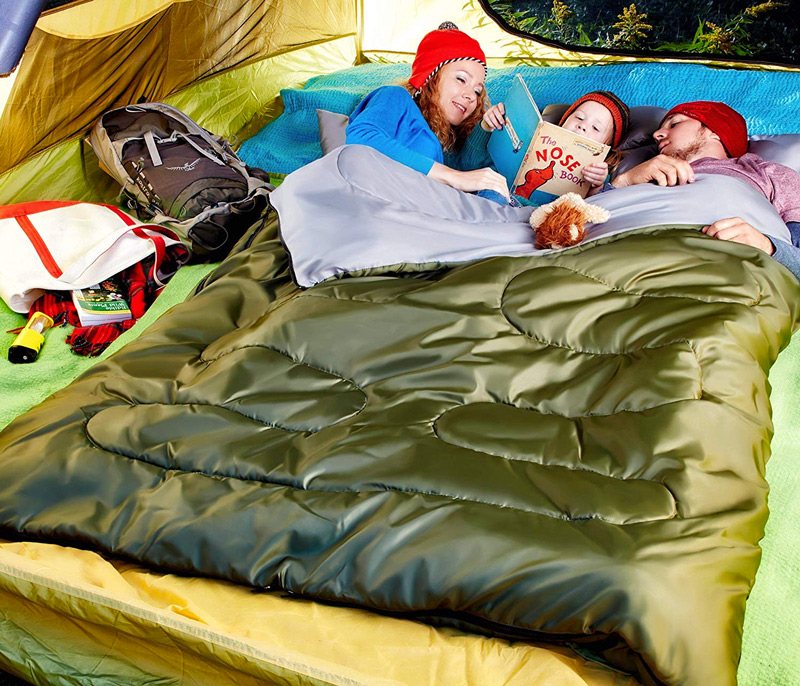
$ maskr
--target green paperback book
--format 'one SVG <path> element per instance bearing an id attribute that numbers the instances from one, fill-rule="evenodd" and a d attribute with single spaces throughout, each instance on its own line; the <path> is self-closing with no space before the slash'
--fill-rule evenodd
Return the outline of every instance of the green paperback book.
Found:
<path id="1" fill-rule="evenodd" d="M 100 283 L 86 288 L 72 291 L 73 300 L 82 326 L 89 326 L 124 321 L 132 318 L 132 313 L 123 295 L 122 290 L 118 283 L 112 279 L 106 279 Z"/>

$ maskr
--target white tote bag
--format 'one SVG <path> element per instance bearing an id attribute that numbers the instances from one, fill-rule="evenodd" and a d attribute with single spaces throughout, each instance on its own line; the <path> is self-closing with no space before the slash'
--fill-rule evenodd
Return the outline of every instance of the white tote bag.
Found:
<path id="1" fill-rule="evenodd" d="M 175 233 L 166 227 L 141 223 L 115 206 L 79 202 L 57 201 L 40 201 L 0 207 L 0 296 L 13 311 L 26 314 L 33 303 L 47 290 L 72 290 L 91 286 L 119 272 L 150 255 L 156 256 L 154 274 L 157 281 L 167 276 L 160 272 L 161 261 L 168 250 L 174 253 L 179 263 L 185 262 L 190 255 Z"/>

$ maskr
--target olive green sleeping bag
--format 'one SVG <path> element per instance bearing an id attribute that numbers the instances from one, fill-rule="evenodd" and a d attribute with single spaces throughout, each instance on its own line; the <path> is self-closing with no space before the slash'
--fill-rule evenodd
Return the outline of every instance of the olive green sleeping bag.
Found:
<path id="1" fill-rule="evenodd" d="M 211 576 L 441 622 L 456 622 L 490 634 L 565 642 L 651 684 L 702 686 L 735 684 L 745 602 L 757 569 L 768 504 L 764 471 L 771 435 L 768 370 L 798 324 L 799 285 L 787 270 L 759 251 L 687 230 L 650 229 L 547 255 L 491 258 L 449 269 L 400 275 L 385 272 L 327 281 L 303 292 L 293 285 L 274 221 L 249 237 L 188 300 L 165 315 L 142 336 L 0 433 L 0 523 L 6 536 L 12 532 L 95 548 L 175 571 Z"/>

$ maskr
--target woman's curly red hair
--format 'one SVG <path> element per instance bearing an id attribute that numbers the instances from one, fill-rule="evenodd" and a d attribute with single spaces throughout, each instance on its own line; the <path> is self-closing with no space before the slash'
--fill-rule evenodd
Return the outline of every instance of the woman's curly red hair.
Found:
<path id="1" fill-rule="evenodd" d="M 403 85 L 412 96 L 419 107 L 423 116 L 446 152 L 460 149 L 468 136 L 480 121 L 487 106 L 486 90 L 482 90 L 477 99 L 477 105 L 475 111 L 458 126 L 451 125 L 438 103 L 438 89 L 441 71 L 437 71 L 423 86 L 419 92 L 407 81 Z"/>

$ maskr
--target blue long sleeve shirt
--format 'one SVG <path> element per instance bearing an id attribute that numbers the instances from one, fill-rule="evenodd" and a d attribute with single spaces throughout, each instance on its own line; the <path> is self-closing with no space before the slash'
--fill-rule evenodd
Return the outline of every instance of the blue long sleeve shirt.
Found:
<path id="1" fill-rule="evenodd" d="M 383 86 L 370 93 L 358 106 L 350 117 L 346 132 L 346 143 L 367 145 L 395 160 L 427 176 L 434 162 L 443 163 L 443 153 L 441 144 L 422 115 L 421 111 L 407 90 L 400 86 Z"/>

